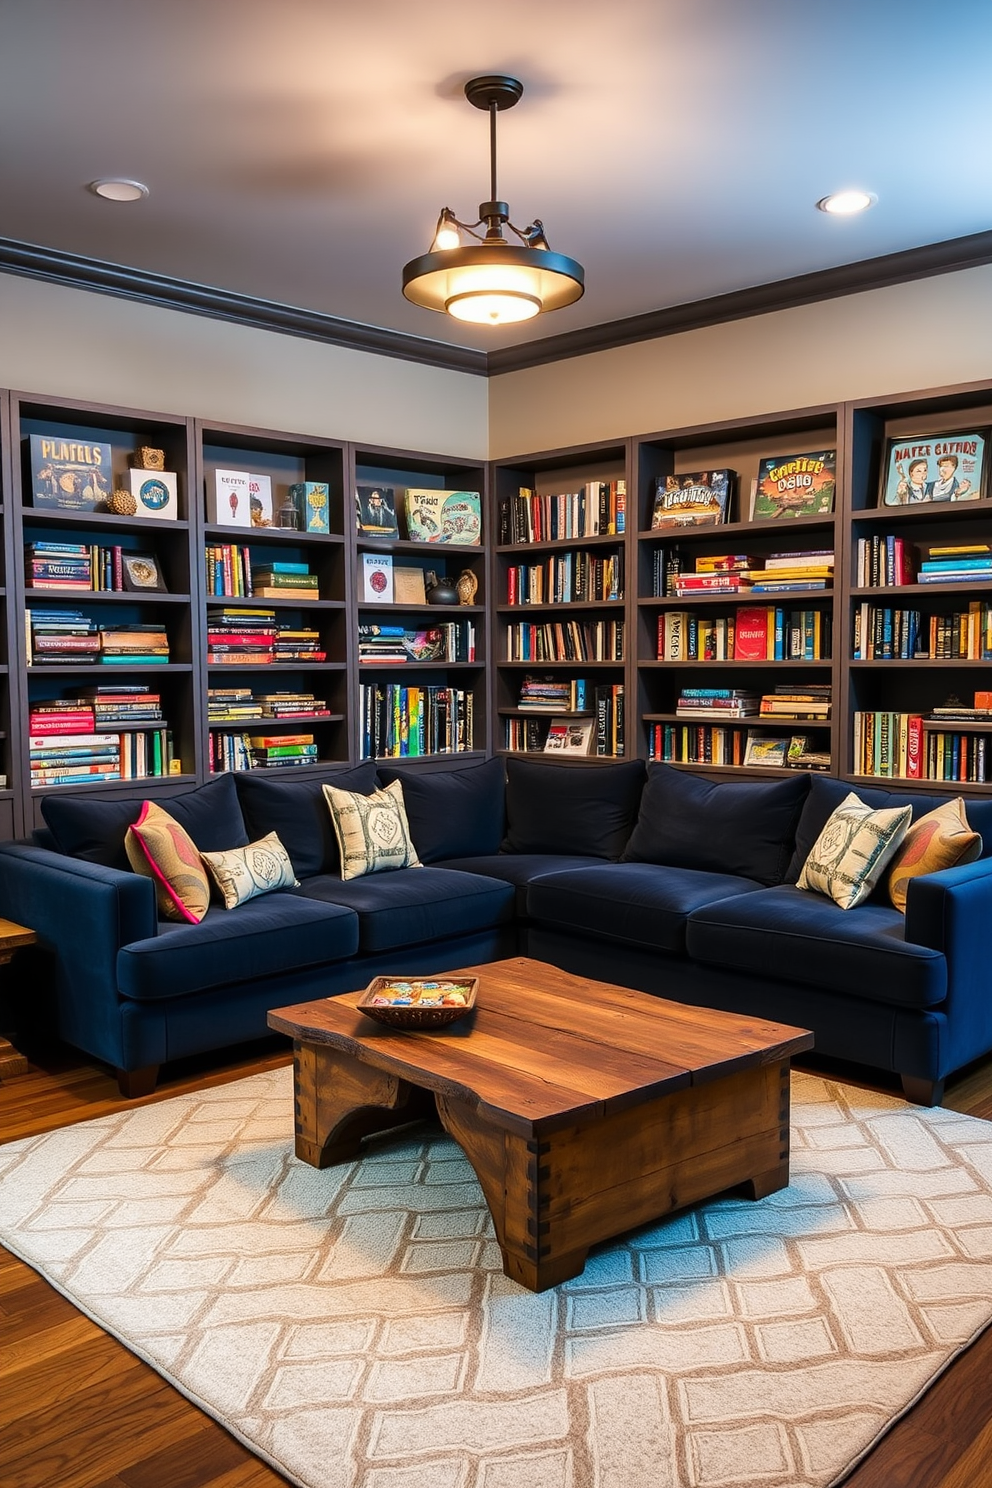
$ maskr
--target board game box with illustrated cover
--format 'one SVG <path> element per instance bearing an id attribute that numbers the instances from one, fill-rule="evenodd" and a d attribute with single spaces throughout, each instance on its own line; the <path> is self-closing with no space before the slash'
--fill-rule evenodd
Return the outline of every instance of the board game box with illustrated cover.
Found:
<path id="1" fill-rule="evenodd" d="M 30 453 L 33 506 L 38 507 L 93 510 L 102 504 L 112 491 L 112 449 L 109 443 L 66 437 L 51 433 L 30 436 Z"/>
<path id="2" fill-rule="evenodd" d="M 724 468 L 687 473 L 659 476 L 656 481 L 651 526 L 655 530 L 676 527 L 717 525 L 727 521 L 737 472 Z"/>
<path id="3" fill-rule="evenodd" d="M 456 545 L 478 545 L 481 541 L 481 499 L 479 491 L 449 491 L 432 488 L 409 487 L 404 491 L 403 506 L 407 537 L 412 541 Z"/>
<path id="4" fill-rule="evenodd" d="M 821 450 L 811 452 L 767 457 L 760 460 L 751 515 L 754 520 L 807 516 L 832 513 L 834 505 L 836 469 L 836 450 Z"/>

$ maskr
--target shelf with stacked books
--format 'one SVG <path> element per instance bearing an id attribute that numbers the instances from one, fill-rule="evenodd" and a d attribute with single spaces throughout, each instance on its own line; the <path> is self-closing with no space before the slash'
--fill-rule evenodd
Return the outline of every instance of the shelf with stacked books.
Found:
<path id="1" fill-rule="evenodd" d="M 839 559 L 837 479 L 841 467 L 837 409 L 815 408 L 778 416 L 683 429 L 634 440 L 636 600 L 634 608 L 638 749 L 649 758 L 715 772 L 826 771 L 835 765 L 835 584 Z"/>
<path id="2" fill-rule="evenodd" d="M 486 470 L 479 462 L 399 450 L 366 447 L 354 449 L 352 471 L 355 559 L 358 757 L 409 761 L 484 753 L 488 744 L 486 661 L 488 653 Z"/>
<path id="3" fill-rule="evenodd" d="M 626 442 L 584 445 L 495 463 L 494 470 L 496 545 L 494 560 L 494 659 L 492 685 L 498 732 L 495 746 L 507 753 L 533 753 L 607 761 L 626 755 L 628 462 Z"/>
<path id="4" fill-rule="evenodd" d="M 845 628 L 847 700 L 842 773 L 854 782 L 893 778 L 910 788 L 953 784 L 963 795 L 987 792 L 992 784 L 992 694 L 987 690 L 992 648 L 992 497 L 989 458 L 992 447 L 992 386 L 984 382 L 850 405 L 849 413 L 853 476 L 849 545 L 850 586 Z"/>
<path id="5" fill-rule="evenodd" d="M 201 453 L 203 498 L 199 580 L 203 597 L 202 650 L 206 681 L 205 722 L 207 770 L 211 773 L 257 769 L 285 771 L 349 759 L 348 649 L 350 596 L 345 525 L 345 445 L 339 442 L 235 425 L 197 425 Z"/>
<path id="6" fill-rule="evenodd" d="M 134 791 L 135 786 L 169 792 L 197 778 L 198 762 L 191 606 L 192 580 L 189 490 L 192 442 L 190 421 L 143 412 L 12 395 L 11 422 L 19 448 L 13 454 L 10 551 L 16 555 L 12 584 L 19 637 L 16 647 L 24 714 L 17 742 L 19 785 L 25 796 L 25 828 L 40 824 L 39 799 L 56 788 Z"/>

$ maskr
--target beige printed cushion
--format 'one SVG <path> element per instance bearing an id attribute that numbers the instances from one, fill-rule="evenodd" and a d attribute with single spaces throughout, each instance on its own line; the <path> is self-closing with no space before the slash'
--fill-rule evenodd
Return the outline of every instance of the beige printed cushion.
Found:
<path id="1" fill-rule="evenodd" d="M 210 883 L 197 848 L 182 826 L 161 807 L 150 801 L 145 801 L 138 819 L 128 830 L 125 837 L 125 850 L 132 870 L 154 880 L 159 913 L 167 919 L 199 924 L 206 913 L 210 897 Z"/>
<path id="2" fill-rule="evenodd" d="M 911 806 L 873 810 L 851 792 L 834 811 L 824 826 L 805 863 L 797 881 L 797 887 L 827 895 L 843 909 L 853 908 L 867 899 L 905 836 L 911 817 Z"/>
<path id="3" fill-rule="evenodd" d="M 265 837 L 244 847 L 219 852 L 203 853 L 201 857 L 227 909 L 232 909 L 252 898 L 280 889 L 299 886 L 288 855 L 277 834 L 273 831 Z"/>
<path id="4" fill-rule="evenodd" d="M 913 878 L 974 861 L 982 854 L 982 837 L 969 827 L 963 798 L 958 797 L 941 805 L 919 819 L 910 826 L 890 866 L 887 891 L 894 906 L 905 914 L 908 885 Z"/>
<path id="5" fill-rule="evenodd" d="M 404 802 L 401 782 L 396 781 L 369 796 L 348 792 L 328 784 L 322 787 L 330 812 L 340 851 L 342 880 L 347 880 L 368 874 L 406 867 L 422 867 L 412 842 Z"/>

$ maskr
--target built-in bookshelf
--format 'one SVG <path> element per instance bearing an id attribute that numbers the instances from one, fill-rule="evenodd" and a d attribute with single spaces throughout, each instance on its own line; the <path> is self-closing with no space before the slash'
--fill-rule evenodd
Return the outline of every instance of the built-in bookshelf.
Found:
<path id="1" fill-rule="evenodd" d="M 992 762 L 992 482 L 992 386 L 984 383 L 661 432 L 484 463 L 23 393 L 0 392 L 0 616 L 0 835 L 18 835 L 41 824 L 40 799 L 59 790 L 166 797 L 228 769 L 291 771 L 376 757 L 428 769 L 494 752 L 552 755 L 568 763 L 639 756 L 722 777 L 824 769 L 856 785 L 897 778 L 910 789 L 953 784 L 965 794 L 987 793 Z M 957 499 L 910 487 L 908 460 L 917 445 L 953 443 L 976 433 L 986 441 L 981 490 Z M 774 456 L 780 465 L 835 451 L 834 494 L 827 510 L 753 489 Z M 723 502 L 716 472 L 736 472 L 720 522 L 671 525 L 673 513 Z M 907 454 L 906 500 L 892 498 L 894 450 Z M 39 439 L 79 457 L 42 472 Z M 666 492 L 659 526 L 653 525 L 657 492 Z M 701 492 L 687 478 L 710 471 Z M 368 505 L 373 488 L 390 500 Z"/>
<path id="2" fill-rule="evenodd" d="M 607 760 L 629 754 L 626 713 L 629 618 L 628 464 L 626 443 L 580 447 L 530 456 L 524 461 L 497 462 L 494 468 L 494 520 L 498 536 L 494 567 L 494 628 L 493 697 L 498 727 L 495 747 L 504 751 Z"/>
<path id="3" fill-rule="evenodd" d="M 634 628 L 637 751 L 648 758 L 718 773 L 745 771 L 779 774 L 797 768 L 836 769 L 837 749 L 835 606 L 843 559 L 841 430 L 835 408 L 816 408 L 778 417 L 682 429 L 633 440 L 636 598 Z M 774 458 L 785 495 L 779 503 L 762 495 L 758 475 Z M 834 488 L 830 495 L 829 462 L 835 461 Z M 707 488 L 722 492 L 719 504 L 707 497 Z M 722 506 L 722 520 L 713 520 L 712 506 Z M 687 492 L 687 506 L 679 506 L 679 490 Z"/>
<path id="4" fill-rule="evenodd" d="M 285 773 L 307 765 L 347 762 L 350 756 L 348 559 L 346 553 L 346 448 L 344 443 L 229 425 L 198 425 L 202 518 L 198 555 L 200 658 L 205 669 L 204 728 L 207 772 L 261 768 Z M 243 499 L 245 483 L 230 480 L 230 473 L 247 478 L 248 508 Z M 228 485 L 239 499 L 232 513 Z"/>
<path id="5" fill-rule="evenodd" d="M 988 440 L 992 426 L 992 387 L 973 385 L 891 399 L 856 402 L 846 409 L 851 453 L 850 569 L 842 682 L 850 724 L 844 738 L 839 771 L 856 783 L 893 778 L 908 786 L 954 785 L 963 792 L 987 788 L 992 779 L 992 713 L 975 708 L 976 701 L 992 706 L 992 502 L 989 498 L 988 442 L 985 449 L 985 479 L 977 500 L 974 486 L 965 499 L 918 499 L 907 489 L 905 502 L 894 500 L 892 469 L 899 466 L 909 486 L 913 459 L 926 450 L 932 479 L 938 454 L 958 448 L 959 436 L 977 432 Z"/>
<path id="6" fill-rule="evenodd" d="M 488 651 L 488 540 L 486 471 L 484 465 L 457 459 L 430 459 L 421 454 L 376 448 L 354 448 L 349 518 L 354 534 L 355 625 L 353 646 L 358 757 L 403 760 L 486 753 L 490 746 L 486 670 Z M 380 535 L 375 525 L 393 529 Z M 370 500 L 381 508 L 370 512 Z"/>

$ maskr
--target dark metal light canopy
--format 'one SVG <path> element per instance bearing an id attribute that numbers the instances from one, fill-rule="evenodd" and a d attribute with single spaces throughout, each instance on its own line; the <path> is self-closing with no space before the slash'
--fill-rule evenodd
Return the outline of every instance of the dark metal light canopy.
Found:
<path id="1" fill-rule="evenodd" d="M 496 113 L 514 106 L 524 92 L 521 82 L 501 74 L 470 79 L 464 90 L 469 102 L 490 115 L 491 199 L 479 206 L 479 220 L 473 224 L 461 223 L 446 206 L 440 214 L 430 251 L 406 264 L 403 271 L 403 294 L 414 303 L 475 324 L 500 325 L 526 320 L 544 311 L 559 309 L 578 300 L 584 292 L 584 270 L 576 261 L 549 249 L 540 218 L 522 230 L 510 223 L 508 203 L 498 200 L 496 169 Z M 520 242 L 506 241 L 503 228 L 508 229 Z M 476 240 L 473 244 L 463 245 L 462 234 Z"/>

